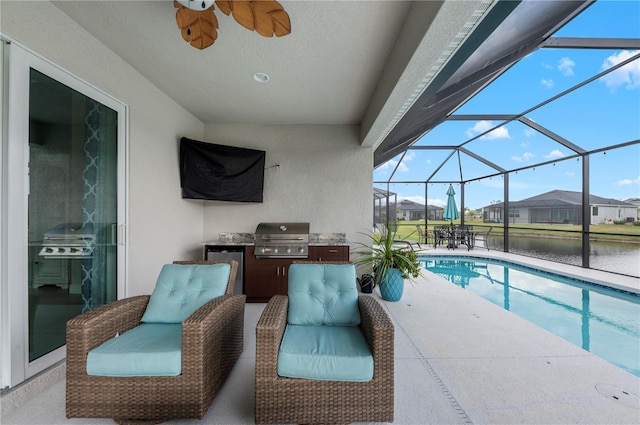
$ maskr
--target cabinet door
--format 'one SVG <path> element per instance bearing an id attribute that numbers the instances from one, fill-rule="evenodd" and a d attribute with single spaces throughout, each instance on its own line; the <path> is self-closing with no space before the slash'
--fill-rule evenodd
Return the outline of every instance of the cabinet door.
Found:
<path id="1" fill-rule="evenodd" d="M 245 292 L 249 302 L 261 302 L 266 301 L 274 295 L 279 294 L 287 294 L 287 290 L 288 268 L 292 261 L 287 259 L 259 259 L 254 256 L 254 247 L 247 247 L 245 259 Z"/>
<path id="2" fill-rule="evenodd" d="M 328 262 L 337 261 L 349 261 L 349 246 L 313 246 L 309 248 L 309 259 L 313 261 L 324 261 Z"/>

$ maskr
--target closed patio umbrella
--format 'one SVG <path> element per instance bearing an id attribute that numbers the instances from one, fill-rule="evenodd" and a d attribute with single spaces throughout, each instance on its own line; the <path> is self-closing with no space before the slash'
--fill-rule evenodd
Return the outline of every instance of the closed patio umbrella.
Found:
<path id="1" fill-rule="evenodd" d="M 459 218 L 459 215 L 454 196 L 455 192 L 454 188 L 450 185 L 446 193 L 448 198 L 447 199 L 447 204 L 444 213 L 443 218 L 451 220 L 452 221 Z"/>

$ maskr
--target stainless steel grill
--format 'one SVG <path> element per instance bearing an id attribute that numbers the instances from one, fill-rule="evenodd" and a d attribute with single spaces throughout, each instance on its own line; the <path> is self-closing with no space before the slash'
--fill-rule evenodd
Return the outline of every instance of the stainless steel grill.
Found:
<path id="1" fill-rule="evenodd" d="M 95 245 L 95 234 L 92 225 L 72 224 L 61 224 L 49 230 L 44 234 L 42 247 L 39 253 L 40 256 L 48 258 L 82 258 L 91 257 L 93 253 Z"/>
<path id="2" fill-rule="evenodd" d="M 257 228 L 255 234 L 255 256 L 258 258 L 308 258 L 309 238 L 309 223 L 260 223 Z"/>

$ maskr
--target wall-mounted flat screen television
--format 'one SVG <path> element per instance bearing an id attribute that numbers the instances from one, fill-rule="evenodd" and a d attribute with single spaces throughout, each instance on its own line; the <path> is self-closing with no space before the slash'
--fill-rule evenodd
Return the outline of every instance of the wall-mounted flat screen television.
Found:
<path id="1" fill-rule="evenodd" d="M 263 202 L 265 151 L 202 142 L 182 137 L 180 143 L 180 176 L 183 198 L 243 202 Z"/>

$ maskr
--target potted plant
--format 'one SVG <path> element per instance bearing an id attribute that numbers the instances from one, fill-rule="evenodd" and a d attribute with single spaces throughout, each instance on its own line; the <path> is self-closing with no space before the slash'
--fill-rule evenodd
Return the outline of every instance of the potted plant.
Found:
<path id="1" fill-rule="evenodd" d="M 367 235 L 371 238 L 372 246 L 363 243 L 354 253 L 357 257 L 355 263 L 372 269 L 375 277 L 373 286 L 380 285 L 380 293 L 385 300 L 392 301 L 398 301 L 402 296 L 404 285 L 404 279 L 415 278 L 421 275 L 421 269 L 417 254 L 408 243 L 396 240 L 396 233 L 384 230 L 379 236 L 374 233 Z"/>

